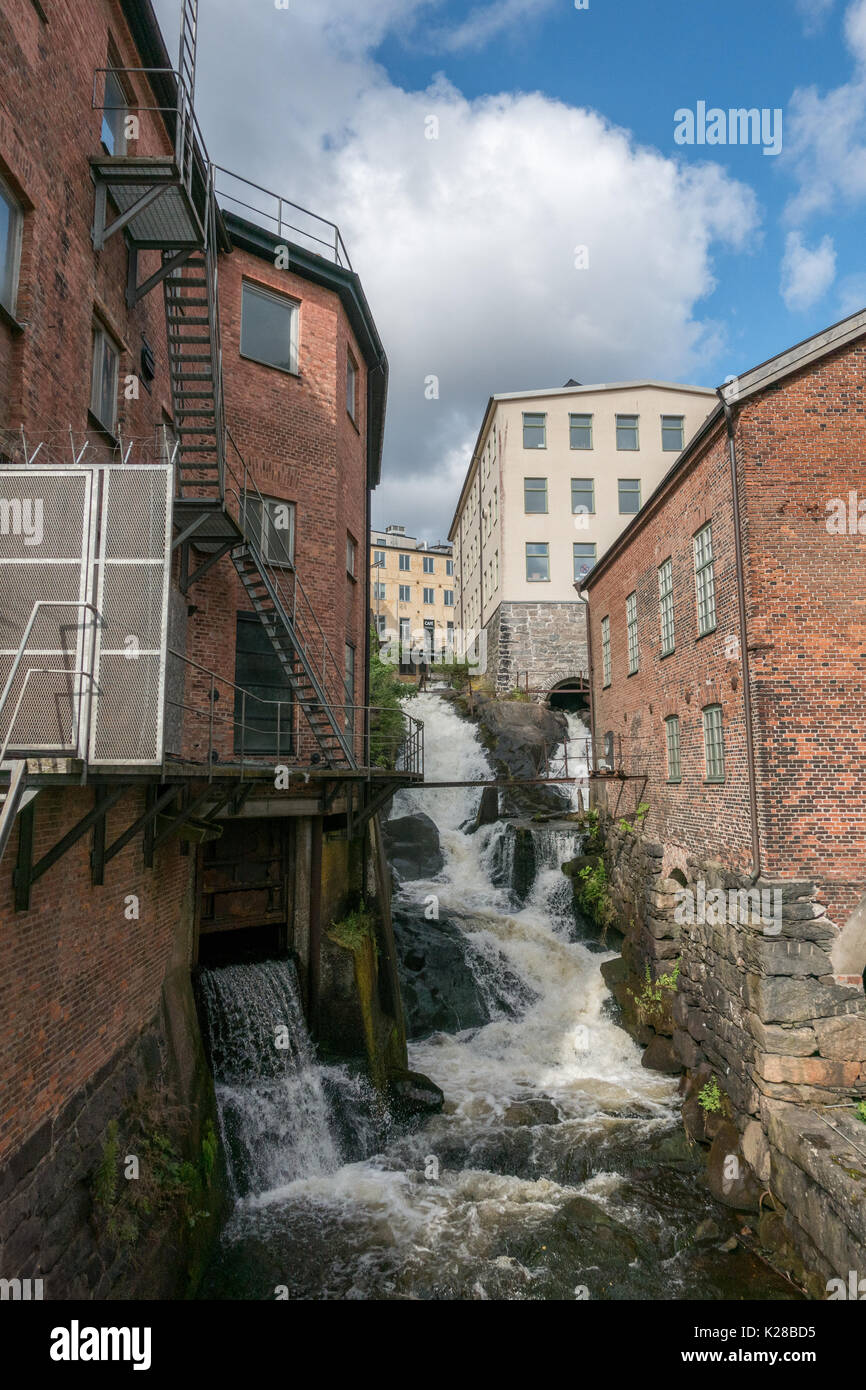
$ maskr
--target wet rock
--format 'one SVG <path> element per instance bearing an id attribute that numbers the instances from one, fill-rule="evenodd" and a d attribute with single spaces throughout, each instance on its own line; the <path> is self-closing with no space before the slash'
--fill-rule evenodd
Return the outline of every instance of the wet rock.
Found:
<path id="1" fill-rule="evenodd" d="M 686 1098 L 682 1108 L 682 1118 L 687 1133 L 691 1139 L 699 1143 L 708 1144 L 712 1142 L 721 1127 L 725 1122 L 724 1116 L 717 1112 L 708 1112 L 701 1106 L 697 1094 Z"/>
<path id="2" fill-rule="evenodd" d="M 761 1189 L 742 1155 L 740 1136 L 735 1126 L 729 1121 L 725 1121 L 719 1129 L 711 1145 L 707 1173 L 708 1187 L 714 1197 L 726 1205 L 742 1211 L 759 1211 Z"/>
<path id="3" fill-rule="evenodd" d="M 495 823 L 499 818 L 499 790 L 494 787 L 484 787 L 477 813 L 469 833 L 473 833 L 482 826 Z"/>
<path id="4" fill-rule="evenodd" d="M 388 1090 L 390 1109 L 397 1120 L 403 1121 L 438 1113 L 444 1108 L 444 1093 L 432 1080 L 421 1073 L 410 1071 L 393 1071 L 388 1078 Z"/>
<path id="5" fill-rule="evenodd" d="M 497 775 L 504 778 L 533 778 L 544 774 L 548 759 L 558 745 L 567 739 L 568 725 L 564 714 L 527 701 L 488 700 L 479 706 L 479 726 Z M 561 813 L 568 806 L 568 796 L 557 785 L 520 787 L 502 792 L 502 810 L 505 815 L 536 815 Z"/>
<path id="6" fill-rule="evenodd" d="M 513 1126 L 552 1125 L 560 1123 L 560 1117 L 557 1107 L 549 1100 L 541 1098 L 518 1102 L 514 1102 L 505 1110 L 503 1118 L 506 1125 Z"/>
<path id="7" fill-rule="evenodd" d="M 444 865 L 444 856 L 441 849 L 438 829 L 434 821 L 424 813 L 419 813 L 386 821 L 382 826 L 384 844 L 391 868 L 401 880 L 429 879 L 439 873 Z"/>
<path id="8" fill-rule="evenodd" d="M 676 1053 L 671 1039 L 657 1034 L 651 1039 L 642 1056 L 641 1061 L 642 1066 L 648 1069 L 670 1075 L 678 1074 L 682 1069 L 682 1065 Z"/>
<path id="9" fill-rule="evenodd" d="M 587 1264 L 598 1262 L 630 1264 L 641 1256 L 641 1247 L 626 1228 L 610 1216 L 601 1205 L 585 1197 L 578 1196 L 569 1200 L 557 1215 L 555 1226 L 579 1245 Z"/>
<path id="10" fill-rule="evenodd" d="M 721 1234 L 720 1228 L 712 1218 L 707 1218 L 698 1225 L 695 1232 L 695 1238 L 697 1241 L 718 1239 Z"/>

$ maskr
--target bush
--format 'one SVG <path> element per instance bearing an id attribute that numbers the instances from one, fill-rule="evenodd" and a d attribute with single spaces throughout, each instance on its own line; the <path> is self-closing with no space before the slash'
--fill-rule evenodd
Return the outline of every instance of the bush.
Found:
<path id="1" fill-rule="evenodd" d="M 698 1103 L 706 1113 L 718 1113 L 723 1111 L 725 1098 L 724 1094 L 719 1087 L 717 1079 L 714 1075 L 702 1088 L 698 1095 Z"/>
<path id="2" fill-rule="evenodd" d="M 373 708 L 370 715 L 369 757 L 371 766 L 394 770 L 403 745 L 406 727 L 401 702 L 417 694 L 415 686 L 402 683 L 393 667 L 383 662 L 379 653 L 379 640 L 375 631 L 371 631 L 370 670 L 370 703 Z"/>
<path id="3" fill-rule="evenodd" d="M 581 913 L 601 929 L 603 937 L 615 920 L 616 912 L 608 888 L 608 881 L 604 862 L 600 861 L 597 865 L 585 867 L 578 872 L 575 894 L 576 904 Z"/>
<path id="4" fill-rule="evenodd" d="M 662 1020 L 670 1004 L 677 987 L 680 964 L 678 960 L 671 972 L 661 974 L 653 980 L 648 962 L 645 966 L 645 983 L 640 995 L 633 995 L 637 1016 L 641 1022 L 654 1026 Z"/>

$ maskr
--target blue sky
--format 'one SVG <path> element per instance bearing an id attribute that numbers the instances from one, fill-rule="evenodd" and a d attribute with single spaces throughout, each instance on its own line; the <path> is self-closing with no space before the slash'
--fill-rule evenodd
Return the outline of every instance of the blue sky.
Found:
<path id="1" fill-rule="evenodd" d="M 649 376 L 714 385 L 866 304 L 863 225 L 866 208 L 866 0 L 731 0 L 723 7 L 666 0 L 593 0 L 579 11 L 570 0 L 295 0 L 279 11 L 272 0 L 203 0 L 197 109 L 216 160 L 339 222 L 389 353 L 392 374 L 383 486 L 374 495 L 374 523 L 400 522 L 429 540 L 445 534 L 488 394 L 520 388 Z M 755 145 L 681 145 L 674 141 L 675 111 L 705 106 L 782 109 L 782 151 L 774 158 Z M 177 0 L 156 0 L 173 52 Z M 430 375 L 439 379 L 438 397 L 424 394 Z M 585 245 L 588 266 L 576 268 L 576 247 Z"/>

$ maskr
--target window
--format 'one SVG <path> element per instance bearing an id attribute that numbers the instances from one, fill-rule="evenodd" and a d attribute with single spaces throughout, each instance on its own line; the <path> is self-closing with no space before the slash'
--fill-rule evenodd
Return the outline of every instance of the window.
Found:
<path id="1" fill-rule="evenodd" d="M 353 736 L 355 724 L 355 649 L 353 644 L 346 642 L 345 647 L 345 696 L 347 706 L 345 724 L 346 732 Z"/>
<path id="2" fill-rule="evenodd" d="M 633 514 L 639 511 L 641 503 L 641 487 L 639 479 L 618 479 L 619 509 L 620 514 Z"/>
<path id="3" fill-rule="evenodd" d="M 570 448 L 575 449 L 592 449 L 593 445 L 592 436 L 592 415 L 576 414 L 570 414 L 569 420 L 570 438 Z"/>
<path id="4" fill-rule="evenodd" d="M 681 782 L 680 734 L 680 721 L 678 716 L 672 716 L 665 719 L 667 759 L 667 782 Z"/>
<path id="5" fill-rule="evenodd" d="M 609 615 L 601 619 L 602 656 L 603 666 L 603 686 L 608 687 L 611 683 L 611 648 Z"/>
<path id="6" fill-rule="evenodd" d="M 725 775 L 723 731 L 722 722 L 722 709 L 720 705 L 712 705 L 703 709 L 703 730 L 704 736 L 706 780 L 710 782 L 723 782 Z"/>
<path id="7" fill-rule="evenodd" d="M 454 561 L 450 559 L 446 559 L 446 575 L 450 577 L 454 575 Z"/>
<path id="8" fill-rule="evenodd" d="M 672 559 L 668 558 L 658 569 L 660 627 L 661 637 L 661 652 L 663 656 L 672 653 L 675 647 L 674 611 L 672 571 Z"/>
<path id="9" fill-rule="evenodd" d="M 423 556 L 423 572 L 426 574 L 434 574 L 434 559 L 430 556 Z"/>
<path id="10" fill-rule="evenodd" d="M 401 585 L 399 587 L 399 600 L 402 602 L 411 602 L 411 585 Z"/>
<path id="11" fill-rule="evenodd" d="M 546 415 L 542 413 L 523 413 L 523 446 L 527 449 L 546 448 Z"/>
<path id="12" fill-rule="evenodd" d="M 707 523 L 694 537 L 694 551 L 698 624 L 699 635 L 704 635 L 715 630 L 716 620 L 715 591 L 711 523 Z"/>
<path id="13" fill-rule="evenodd" d="M 351 578 L 356 578 L 357 554 L 357 543 L 352 536 L 347 534 L 346 547 L 346 567 L 347 573 Z"/>
<path id="14" fill-rule="evenodd" d="M 573 575 L 575 582 L 582 580 L 595 565 L 597 556 L 595 543 L 573 543 Z"/>
<path id="15" fill-rule="evenodd" d="M 526 543 L 526 580 L 536 582 L 549 580 L 549 543 Z"/>
<path id="16" fill-rule="evenodd" d="M 298 374 L 298 304 L 294 301 L 244 282 L 242 296 L 242 314 L 240 351 L 242 356 L 289 373 Z"/>
<path id="17" fill-rule="evenodd" d="M 635 450 L 639 449 L 638 428 L 639 417 L 635 415 L 616 415 L 616 446 L 618 450 Z"/>
<path id="18" fill-rule="evenodd" d="M 258 497 L 247 497 L 244 516 L 245 528 L 253 541 L 261 551 L 263 558 L 271 564 L 292 565 L 294 557 L 295 527 L 295 504 L 280 499 L 264 498 L 264 518 L 262 514 L 262 504 Z"/>
<path id="19" fill-rule="evenodd" d="M 265 628 L 256 613 L 238 612 L 236 620 L 236 632 L 234 714 L 234 749 L 248 754 L 291 753 L 293 749 L 293 708 L 294 696 L 290 682 Z M 279 728 L 279 748 L 276 740 Z"/>
<path id="20" fill-rule="evenodd" d="M 347 412 L 354 422 L 356 418 L 357 365 L 349 352 L 347 356 L 346 385 L 346 406 Z"/>
<path id="21" fill-rule="evenodd" d="M 423 590 L 423 603 L 432 605 L 435 601 L 435 593 L 434 589 L 425 587 Z"/>
<path id="22" fill-rule="evenodd" d="M 547 478 L 524 478 L 524 505 L 525 513 L 546 513 L 548 509 L 547 502 Z"/>
<path id="23" fill-rule="evenodd" d="M 128 111 L 127 97 L 119 78 L 114 71 L 108 70 L 105 79 L 101 134 L 102 143 L 109 155 L 113 157 L 124 157 L 127 152 L 125 130 Z"/>
<path id="24" fill-rule="evenodd" d="M 661 415 L 662 447 L 663 451 L 670 451 L 681 452 L 684 446 L 684 417 L 679 416 Z"/>
<path id="25" fill-rule="evenodd" d="M 19 205 L 4 182 L 0 179 L 0 304 L 14 317 L 16 303 L 23 215 Z"/>
<path id="26" fill-rule="evenodd" d="M 114 341 L 101 325 L 95 325 L 93 332 L 93 354 L 91 399 L 90 410 L 103 428 L 114 436 L 117 423 L 118 376 L 120 351 Z"/>
<path id="27" fill-rule="evenodd" d="M 386 614 L 378 614 L 376 617 L 376 626 L 379 637 L 382 638 L 386 632 L 388 619 Z"/>
<path id="28" fill-rule="evenodd" d="M 449 651 L 453 651 L 454 641 L 454 625 L 453 621 L 448 621 L 446 624 L 446 644 Z"/>
<path id="29" fill-rule="evenodd" d="M 411 568 L 411 558 L 408 554 L 402 553 L 399 556 L 399 571 L 409 572 Z"/>
<path id="30" fill-rule="evenodd" d="M 383 568 L 386 567 L 386 551 L 376 550 L 374 553 L 374 557 L 373 562 L 375 567 Z"/>
<path id="31" fill-rule="evenodd" d="M 638 622 L 636 593 L 634 592 L 627 597 L 626 604 L 626 614 L 628 657 L 628 668 L 629 674 L 635 674 L 639 668 Z"/>
<path id="32" fill-rule="evenodd" d="M 386 600 L 386 585 L 381 582 L 375 582 L 373 586 L 373 598 L 379 600 Z"/>
<path id="33" fill-rule="evenodd" d="M 454 590 L 445 589 L 443 592 L 443 596 L 444 606 L 454 606 Z"/>
<path id="34" fill-rule="evenodd" d="M 571 508 L 573 514 L 586 513 L 595 513 L 594 482 L 593 478 L 571 478 Z"/>

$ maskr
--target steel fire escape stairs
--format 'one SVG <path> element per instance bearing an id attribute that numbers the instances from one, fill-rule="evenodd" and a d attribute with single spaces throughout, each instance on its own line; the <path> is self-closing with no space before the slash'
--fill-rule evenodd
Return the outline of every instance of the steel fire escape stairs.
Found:
<path id="1" fill-rule="evenodd" d="M 183 0 L 174 156 L 99 157 L 90 161 L 97 194 L 92 243 L 98 251 L 115 232 L 124 231 L 129 249 L 130 272 L 126 298 L 130 307 L 162 283 L 166 313 L 170 383 L 176 440 L 172 451 L 178 486 L 174 512 L 177 533 L 172 547 L 181 547 L 181 588 L 184 593 L 228 552 L 261 620 L 326 766 L 353 769 L 357 766 L 351 742 L 341 723 L 342 708 L 347 702 L 345 687 L 315 614 L 291 565 L 291 597 L 285 602 L 279 577 L 264 557 L 261 544 L 263 499 L 245 483 L 235 498 L 238 513 L 235 518 L 226 506 L 226 433 L 223 400 L 218 278 L 219 220 L 211 166 L 197 132 L 193 104 L 198 0 Z M 161 268 L 141 283 L 137 280 L 139 251 L 161 251 Z M 207 557 L 189 573 L 189 544 Z M 109 199 L 119 214 L 108 223 Z"/>

